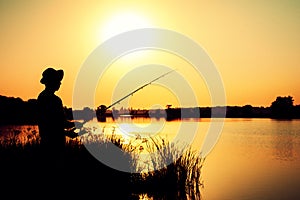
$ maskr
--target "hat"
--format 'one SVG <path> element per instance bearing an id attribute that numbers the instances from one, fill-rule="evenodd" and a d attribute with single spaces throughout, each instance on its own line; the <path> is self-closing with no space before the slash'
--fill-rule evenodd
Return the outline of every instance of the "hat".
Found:
<path id="1" fill-rule="evenodd" d="M 62 79 L 64 75 L 64 74 L 63 70 L 59 69 L 61 70 L 56 70 L 52 68 L 47 68 L 42 74 L 42 80 L 41 78 L 40 83 L 44 84 L 51 83 L 60 82 Z"/>

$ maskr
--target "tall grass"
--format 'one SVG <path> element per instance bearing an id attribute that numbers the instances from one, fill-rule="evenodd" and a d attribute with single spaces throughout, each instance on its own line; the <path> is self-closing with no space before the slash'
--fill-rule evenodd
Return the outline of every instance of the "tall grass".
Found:
<path id="1" fill-rule="evenodd" d="M 37 133 L 31 134 L 30 132 L 28 138 L 22 141 L 16 137 L 5 138 L 0 141 L 0 165 L 1 173 L 8 176 L 1 181 L 21 181 L 25 186 L 27 180 L 39 182 L 45 184 L 49 181 L 54 181 L 64 191 L 70 191 L 67 195 L 75 195 L 79 193 L 89 195 L 108 195 L 110 199 L 116 198 L 129 199 L 139 199 L 140 195 L 145 194 L 153 199 L 201 199 L 201 190 L 203 183 L 201 176 L 201 172 L 204 161 L 197 152 L 188 147 L 183 150 L 175 144 L 169 142 L 162 138 L 136 139 L 130 142 L 125 142 L 122 136 L 114 134 L 109 135 L 88 133 L 75 139 L 68 139 L 62 162 L 57 165 L 51 165 L 51 168 L 41 164 L 42 153 L 39 142 L 39 137 Z M 120 150 L 122 156 L 115 159 L 120 163 L 132 171 L 128 173 L 116 170 L 102 163 L 87 150 L 92 149 L 99 152 L 100 156 L 109 155 L 109 151 L 112 145 L 117 146 Z M 149 160 L 141 165 L 140 152 L 149 153 Z M 79 189 L 73 190 L 74 186 Z"/>
<path id="2" fill-rule="evenodd" d="M 147 171 L 142 173 L 140 177 L 141 192 L 147 193 L 155 199 L 160 199 L 156 196 L 161 196 L 163 193 L 163 197 L 167 199 L 201 199 L 201 193 L 200 189 L 203 188 L 203 183 L 201 175 L 201 172 L 204 161 L 204 159 L 199 156 L 198 152 L 187 146 L 184 148 L 178 144 L 171 143 L 160 137 L 151 137 L 149 141 L 146 144 L 146 150 L 149 153 L 150 157 Z"/>

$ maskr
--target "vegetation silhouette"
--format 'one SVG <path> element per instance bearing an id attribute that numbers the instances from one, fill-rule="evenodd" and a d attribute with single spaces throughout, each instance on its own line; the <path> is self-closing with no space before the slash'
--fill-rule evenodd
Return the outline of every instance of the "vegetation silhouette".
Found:
<path id="1" fill-rule="evenodd" d="M 291 119 L 296 117 L 297 115 L 296 110 L 293 104 L 294 100 L 293 97 L 289 96 L 283 96 L 285 97 L 278 96 L 275 101 L 273 101 L 270 108 L 271 108 L 271 117 L 275 119 Z"/>
<path id="2" fill-rule="evenodd" d="M 30 140 L 22 141 L 15 137 L 9 138 L 5 140 L 1 140 L 0 147 L 0 165 L 1 172 L 5 172 L 2 177 L 3 188 L 3 196 L 6 192 L 10 194 L 11 190 L 26 191 L 22 197 L 34 190 L 44 194 L 69 198 L 77 198 L 81 196 L 87 198 L 94 198 L 98 196 L 101 199 L 138 199 L 143 194 L 156 199 L 201 199 L 201 195 L 200 190 L 203 185 L 201 178 L 201 170 L 204 160 L 195 152 L 188 148 L 178 159 L 179 150 L 162 138 L 153 138 L 147 142 L 146 148 L 149 152 L 158 150 L 162 152 L 158 156 L 151 159 L 152 164 L 158 165 L 160 168 L 154 171 L 137 172 L 141 170 L 138 161 L 136 152 L 140 151 L 139 141 L 136 143 L 124 143 L 122 137 L 113 134 L 109 135 L 88 133 L 73 139 L 68 139 L 66 143 L 66 155 L 64 159 L 64 165 L 49 166 L 49 168 L 40 168 L 40 159 L 43 154 L 41 150 L 39 134 L 32 131 L 27 134 L 32 136 Z M 119 147 L 127 163 L 132 169 L 132 173 L 128 173 L 116 170 L 103 164 L 94 157 L 86 148 L 87 144 L 95 148 L 100 152 L 107 152 L 113 145 Z M 171 165 L 166 165 L 166 160 L 172 160 Z"/>
<path id="3" fill-rule="evenodd" d="M 274 119 L 279 117 L 275 108 L 278 107 L 277 103 L 272 106 L 273 101 L 269 107 L 258 106 L 260 107 L 254 106 L 248 104 L 243 106 L 227 106 L 205 107 L 177 108 L 176 107 L 172 108 L 171 105 L 167 105 L 166 109 L 156 109 L 144 110 L 128 108 L 129 109 L 122 108 L 118 110 L 114 108 L 111 110 L 106 110 L 105 117 L 109 117 L 116 119 L 126 112 L 128 114 L 133 118 L 140 117 L 164 118 L 168 120 L 178 120 L 187 118 L 212 118 L 211 113 L 212 109 L 218 110 L 219 109 L 226 109 L 226 118 L 270 118 Z M 37 99 L 29 99 L 27 102 L 18 97 L 8 97 L 0 95 L 0 125 L 32 124 L 37 125 Z M 86 107 L 81 110 L 74 110 L 65 106 L 63 107 L 64 111 L 68 120 L 86 120 L 91 119 L 96 116 L 96 109 Z M 281 117 L 292 119 L 300 119 L 300 105 L 293 105 L 287 109 L 281 106 L 281 114 L 286 113 Z M 225 117 L 222 115 L 216 115 L 213 117 Z M 181 116 L 181 111 L 184 111 L 185 116 Z M 276 98 L 288 98 L 283 96 L 279 96 Z M 102 114 L 102 121 L 105 121 Z M 200 115 L 195 115 L 195 113 L 200 113 Z"/>
<path id="4" fill-rule="evenodd" d="M 127 109 L 122 107 L 119 111 L 114 108 L 110 111 L 103 105 L 99 106 L 96 110 L 96 114 L 101 111 L 101 121 L 105 121 L 103 116 L 110 117 L 116 119 L 120 117 L 125 114 L 131 116 L 131 118 L 140 117 L 149 118 L 147 117 L 156 118 L 164 118 L 168 121 L 175 120 L 195 118 L 212 118 L 210 117 L 219 118 L 224 118 L 222 117 L 231 118 L 280 118 L 300 119 L 300 105 L 293 105 L 293 97 L 289 96 L 286 97 L 278 96 L 275 101 L 271 103 L 271 105 L 266 107 L 262 106 L 253 106 L 249 104 L 242 106 L 226 106 L 204 107 L 173 107 L 169 104 L 167 104 L 165 109 L 149 109 L 151 110 L 142 109 L 144 110 L 128 108 Z M 214 109 L 214 116 L 212 116 L 212 109 Z M 224 109 L 226 113 L 224 117 Z M 281 112 L 280 116 L 278 112 Z"/>

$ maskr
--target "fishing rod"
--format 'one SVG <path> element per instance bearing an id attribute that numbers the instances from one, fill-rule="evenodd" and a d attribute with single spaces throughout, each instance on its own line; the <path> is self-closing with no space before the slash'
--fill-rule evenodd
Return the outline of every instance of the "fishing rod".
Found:
<path id="1" fill-rule="evenodd" d="M 107 107 L 105 107 L 105 111 L 106 110 L 115 105 L 116 104 L 120 103 L 123 100 L 132 95 L 138 91 L 149 85 L 154 82 L 163 77 L 171 73 L 177 69 L 175 69 L 170 71 L 166 73 L 165 73 L 149 82 L 145 84 L 133 91 L 128 94 L 112 104 Z"/>
<path id="2" fill-rule="evenodd" d="M 149 85 L 154 82 L 167 75 L 171 73 L 177 69 L 175 69 L 163 74 L 147 83 L 141 86 L 128 94 L 110 105 L 106 107 L 105 105 L 101 105 L 96 109 L 96 113 L 98 120 L 103 122 L 106 121 L 106 117 L 105 114 L 106 110 L 115 105 L 116 104 L 120 103 L 123 100 L 132 95 L 138 91 Z M 78 136 L 86 134 L 88 132 L 84 126 L 82 125 L 84 124 L 88 121 L 90 120 L 88 119 L 84 119 L 84 122 L 82 122 L 74 121 L 74 125 L 76 126 L 66 130 L 66 134 L 70 137 L 72 138 L 76 138 Z"/>

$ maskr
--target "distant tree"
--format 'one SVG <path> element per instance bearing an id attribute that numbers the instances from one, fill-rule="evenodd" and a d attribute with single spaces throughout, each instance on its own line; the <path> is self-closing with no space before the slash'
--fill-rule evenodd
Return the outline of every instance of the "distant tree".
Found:
<path id="1" fill-rule="evenodd" d="M 37 121 L 36 99 L 29 99 L 28 101 L 24 101 L 20 98 L 18 97 L 11 97 L 1 96 L 0 94 L 0 124 L 35 124 Z"/>
<path id="2" fill-rule="evenodd" d="M 293 97 L 289 96 L 285 96 L 285 97 L 278 96 L 275 101 L 273 101 L 270 107 L 271 109 L 272 118 L 283 119 L 288 119 L 293 118 L 293 106 L 294 108 L 293 101 L 294 103 Z"/>
<path id="3" fill-rule="evenodd" d="M 242 116 L 245 117 L 252 117 L 253 115 L 253 107 L 250 105 L 246 105 L 242 107 Z"/>
<path id="4" fill-rule="evenodd" d="M 299 120 L 300 116 L 300 105 L 298 105 L 294 106 L 294 110 L 293 108 L 294 112 L 294 118 L 298 118 Z"/>

